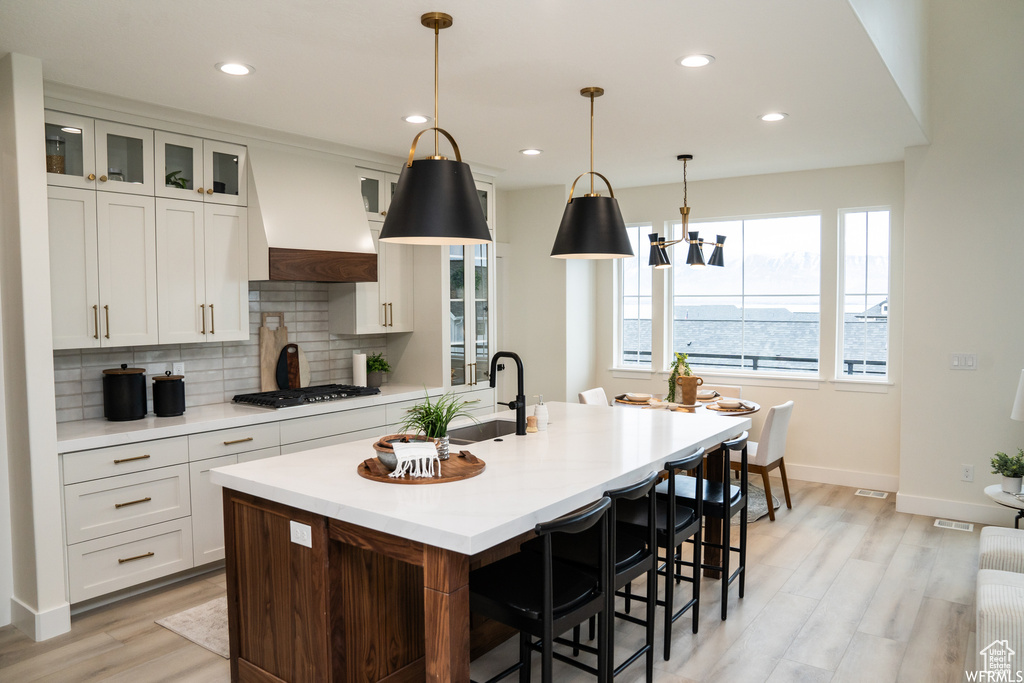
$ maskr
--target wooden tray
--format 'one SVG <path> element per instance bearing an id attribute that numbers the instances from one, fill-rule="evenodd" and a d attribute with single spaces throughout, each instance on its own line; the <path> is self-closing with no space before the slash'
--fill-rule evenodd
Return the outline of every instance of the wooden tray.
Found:
<path id="1" fill-rule="evenodd" d="M 637 406 L 645 406 L 650 405 L 650 399 L 642 401 L 632 401 L 624 399 L 614 398 L 615 402 L 626 405 Z"/>
<path id="2" fill-rule="evenodd" d="M 484 461 L 478 458 L 471 453 L 463 450 L 457 454 L 453 453 L 449 459 L 440 461 L 440 477 L 419 477 L 415 478 L 406 476 L 395 478 L 387 476 L 390 474 L 376 458 L 369 458 L 358 465 L 357 470 L 358 474 L 364 478 L 385 483 L 417 485 L 442 483 L 467 479 L 478 475 L 484 471 L 486 465 Z"/>
<path id="3" fill-rule="evenodd" d="M 720 407 L 716 404 L 705 404 L 705 409 L 717 412 L 727 413 L 750 412 L 756 412 L 756 408 L 754 406 L 750 405 L 741 406 L 736 408 L 726 408 Z"/>

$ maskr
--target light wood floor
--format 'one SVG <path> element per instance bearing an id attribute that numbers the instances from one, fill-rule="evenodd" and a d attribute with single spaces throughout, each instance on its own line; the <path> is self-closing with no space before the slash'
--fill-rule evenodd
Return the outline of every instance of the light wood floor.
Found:
<path id="1" fill-rule="evenodd" d="M 699 634 L 691 634 L 688 615 L 675 624 L 671 662 L 661 659 L 661 627 L 657 628 L 655 678 L 659 683 L 793 681 L 961 681 L 974 660 L 974 596 L 980 526 L 972 533 L 934 528 L 932 518 L 896 513 L 894 495 L 885 500 L 856 497 L 852 488 L 793 481 L 793 511 L 781 507 L 773 524 L 766 517 L 749 526 L 746 598 L 737 600 L 735 583 L 730 593 L 728 621 L 719 620 L 720 583 L 704 581 Z M 0 628 L 0 681 L 132 681 L 228 681 L 228 661 L 156 625 L 154 621 L 224 594 L 223 571 L 76 616 L 69 634 L 36 644 L 11 627 Z M 518 656 L 514 639 L 473 663 L 473 677 L 479 681 L 509 665 Z M 643 641 L 641 628 L 621 622 L 617 627 L 617 646 L 634 647 Z M 555 678 L 561 683 L 594 680 L 556 661 Z M 643 681 L 643 663 L 638 662 L 616 679 L 621 683 Z"/>

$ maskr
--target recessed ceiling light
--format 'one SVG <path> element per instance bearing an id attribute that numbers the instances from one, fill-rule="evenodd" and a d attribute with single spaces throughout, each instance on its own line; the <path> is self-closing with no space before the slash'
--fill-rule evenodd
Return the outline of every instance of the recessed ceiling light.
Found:
<path id="1" fill-rule="evenodd" d="M 769 122 L 773 122 L 780 121 L 789 116 L 788 114 L 780 112 L 773 112 L 758 116 L 762 121 Z"/>
<path id="2" fill-rule="evenodd" d="M 427 116 L 416 114 L 403 117 L 403 120 L 409 123 L 418 124 L 425 123 L 430 120 Z"/>
<path id="3" fill-rule="evenodd" d="M 82 130 L 78 128 L 74 127 L 61 127 L 61 131 L 71 134 L 81 134 Z"/>
<path id="4" fill-rule="evenodd" d="M 540 155 L 543 151 L 543 150 L 532 148 L 528 148 L 526 149 L 520 149 L 520 153 L 524 155 L 531 156 Z"/>
<path id="5" fill-rule="evenodd" d="M 254 71 L 253 67 L 245 64 L 228 62 L 230 63 L 218 63 L 216 66 L 217 69 L 226 74 L 240 76 L 247 75 Z"/>
<path id="6" fill-rule="evenodd" d="M 680 59 L 678 63 L 682 66 L 694 68 L 706 66 L 715 61 L 714 56 L 705 54 L 698 54 L 694 55 L 689 55 Z"/>

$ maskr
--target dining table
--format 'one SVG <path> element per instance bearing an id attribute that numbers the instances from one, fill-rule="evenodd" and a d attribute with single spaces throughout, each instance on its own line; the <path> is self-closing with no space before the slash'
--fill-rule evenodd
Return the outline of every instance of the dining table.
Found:
<path id="1" fill-rule="evenodd" d="M 485 466 L 471 479 L 411 486 L 369 479 L 356 473 L 374 454 L 374 438 L 214 469 L 210 479 L 223 487 L 231 676 L 233 681 L 469 681 L 470 657 L 496 645 L 510 635 L 470 621 L 469 571 L 516 551 L 538 525 L 598 500 L 606 490 L 630 484 L 662 468 L 664 462 L 702 448 L 710 449 L 751 424 L 748 417 L 722 416 L 706 410 L 687 415 L 660 410 L 623 410 L 608 406 L 550 402 L 548 429 L 522 436 L 508 435 L 459 447 Z M 512 418 L 507 410 L 484 419 Z"/>

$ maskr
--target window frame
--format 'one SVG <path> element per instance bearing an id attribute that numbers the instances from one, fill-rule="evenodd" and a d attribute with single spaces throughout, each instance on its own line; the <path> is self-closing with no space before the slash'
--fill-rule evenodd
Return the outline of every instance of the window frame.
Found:
<path id="1" fill-rule="evenodd" d="M 654 301 L 655 271 L 647 265 L 649 244 L 646 236 L 655 230 L 652 222 L 633 222 L 625 224 L 627 229 L 638 228 L 637 252 L 634 256 L 638 262 L 638 268 L 650 268 L 651 279 L 650 286 L 652 332 L 651 337 L 652 352 L 650 360 L 645 364 L 625 364 L 623 360 L 624 345 L 623 340 L 624 314 L 624 293 L 625 279 L 624 270 L 626 258 L 615 259 L 614 273 L 615 277 L 615 300 L 613 357 L 612 370 L 618 372 L 650 373 L 655 371 L 654 352 L 655 352 L 654 325 L 655 318 Z"/>
<path id="2" fill-rule="evenodd" d="M 698 221 L 690 221 L 688 225 L 690 231 L 706 232 L 706 226 L 726 222 L 741 222 L 783 218 L 816 217 L 819 225 L 818 324 L 817 368 L 814 372 L 789 371 L 778 369 L 766 371 L 741 369 L 702 367 L 700 375 L 726 379 L 733 378 L 755 386 L 763 380 L 768 380 L 770 386 L 779 380 L 797 386 L 815 387 L 821 382 L 826 381 L 822 371 L 822 361 L 825 360 L 822 346 L 823 298 L 821 278 L 823 270 L 824 246 L 824 215 L 820 210 L 811 210 L 761 213 L 704 218 Z M 671 247 L 670 259 L 673 265 L 666 271 L 664 316 L 665 328 L 664 337 L 663 372 L 667 374 L 673 356 L 674 337 L 675 277 L 671 274 L 675 267 L 684 267 L 689 243 L 683 240 Z M 666 233 L 673 241 L 683 237 L 681 230 L 682 223 L 679 218 L 666 223 Z M 748 295 L 745 290 L 746 278 L 744 273 L 741 278 L 743 290 L 739 296 L 744 303 L 744 310 Z M 728 243 L 727 241 L 725 259 L 729 260 Z"/>
<path id="3" fill-rule="evenodd" d="M 842 208 L 837 212 L 837 222 L 836 317 L 834 382 L 864 385 L 892 385 L 891 373 L 892 359 L 891 353 L 892 337 L 891 311 L 893 283 L 893 207 L 886 205 L 877 206 Z M 887 256 L 887 289 L 885 301 L 885 310 L 887 314 L 885 374 L 873 376 L 863 375 L 848 375 L 843 370 L 844 362 L 846 279 L 846 217 L 851 214 L 867 213 L 887 211 L 889 232 Z M 866 292 L 865 297 L 872 295 Z"/>

